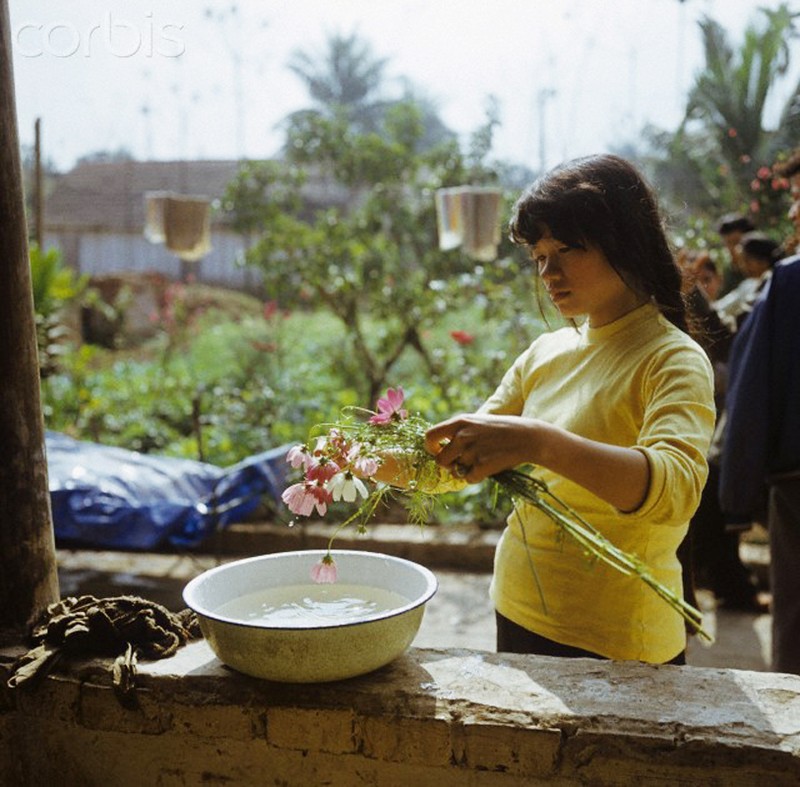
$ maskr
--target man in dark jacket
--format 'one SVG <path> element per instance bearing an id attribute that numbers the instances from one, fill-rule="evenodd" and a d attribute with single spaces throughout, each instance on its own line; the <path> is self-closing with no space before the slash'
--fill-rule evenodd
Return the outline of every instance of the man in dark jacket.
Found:
<path id="1" fill-rule="evenodd" d="M 727 421 L 720 476 L 720 499 L 727 518 L 731 523 L 752 521 L 766 505 L 770 544 L 770 579 L 772 594 L 772 670 L 800 674 L 800 499 L 800 254 L 777 263 L 770 280 L 737 334 L 731 351 L 726 401 Z M 800 199 L 800 156 L 799 152 L 789 161 L 796 160 L 797 170 L 785 172 L 793 184 L 793 213 L 797 212 Z"/>

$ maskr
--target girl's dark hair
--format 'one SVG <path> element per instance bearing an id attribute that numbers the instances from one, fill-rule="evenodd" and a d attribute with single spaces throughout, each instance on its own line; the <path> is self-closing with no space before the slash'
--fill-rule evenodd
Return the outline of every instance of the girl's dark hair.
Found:
<path id="1" fill-rule="evenodd" d="M 688 332 L 687 313 L 681 290 L 682 276 L 669 245 L 655 195 L 643 177 L 631 163 L 615 155 L 592 155 L 564 163 L 539 178 L 516 202 L 509 226 L 509 237 L 516 244 L 532 246 L 541 238 L 546 226 L 552 236 L 568 246 L 585 248 L 589 243 L 600 248 L 614 269 L 628 286 L 638 294 L 652 299 L 664 316 L 683 331 Z"/>

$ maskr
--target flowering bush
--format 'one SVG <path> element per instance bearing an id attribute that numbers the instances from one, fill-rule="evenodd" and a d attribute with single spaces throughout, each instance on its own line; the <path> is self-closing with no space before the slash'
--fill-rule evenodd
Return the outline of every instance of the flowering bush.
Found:
<path id="1" fill-rule="evenodd" d="M 454 330 L 450 332 L 450 337 L 459 344 L 464 346 L 472 344 L 475 340 L 475 336 L 472 334 L 462 330 Z"/>
<path id="2" fill-rule="evenodd" d="M 311 579 L 317 583 L 337 581 L 335 563 L 330 551 L 333 541 L 343 528 L 355 522 L 362 533 L 380 504 L 388 495 L 402 495 L 411 520 L 423 525 L 427 521 L 438 490 L 448 482 L 455 481 L 446 470 L 441 469 L 425 448 L 425 434 L 431 424 L 403 408 L 404 392 L 399 386 L 378 399 L 376 412 L 351 407 L 340 422 L 322 426 L 324 433 L 290 449 L 286 459 L 294 468 L 302 470 L 303 479 L 285 489 L 282 498 L 294 515 L 308 516 L 315 510 L 323 517 L 332 501 L 359 502 L 357 510 L 336 528 L 328 543 L 328 552 L 312 570 Z M 616 547 L 566 503 L 550 492 L 546 484 L 529 474 L 527 467 L 503 471 L 491 477 L 491 481 L 513 501 L 522 501 L 534 505 L 554 522 L 558 531 L 576 540 L 591 558 L 604 562 L 626 575 L 636 575 L 674 609 L 703 637 L 712 639 L 702 628 L 702 614 L 654 578 L 646 565 L 637 558 Z M 396 476 L 389 475 L 398 486 L 378 479 L 379 469 L 391 461 L 401 470 Z M 533 556 L 529 553 L 529 561 L 544 610 L 546 605 L 537 576 Z"/>
<path id="3" fill-rule="evenodd" d="M 774 167 L 762 165 L 756 168 L 753 176 L 749 183 L 750 195 L 748 209 L 756 218 L 760 228 L 764 230 L 777 228 L 785 229 L 786 197 L 789 190 L 789 180 L 775 173 Z"/>

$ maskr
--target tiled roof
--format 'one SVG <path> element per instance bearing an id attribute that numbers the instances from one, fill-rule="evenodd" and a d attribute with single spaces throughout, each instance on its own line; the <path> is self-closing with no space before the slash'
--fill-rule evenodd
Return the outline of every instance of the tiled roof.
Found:
<path id="1" fill-rule="evenodd" d="M 227 185 L 234 177 L 240 163 L 236 161 L 147 161 L 85 162 L 59 177 L 45 203 L 45 224 L 48 229 L 99 229 L 137 232 L 143 230 L 145 193 L 149 191 L 172 191 L 180 193 L 207 196 L 213 200 L 223 195 Z"/>
<path id="2" fill-rule="evenodd" d="M 89 230 L 119 232 L 141 232 L 144 226 L 145 212 L 145 194 L 150 191 L 166 191 L 208 197 L 213 201 L 222 197 L 228 184 L 237 173 L 241 162 L 234 160 L 200 160 L 196 161 L 126 161 L 81 163 L 69 172 L 59 176 L 45 202 L 45 228 L 51 230 Z M 349 193 L 340 186 L 321 179 L 312 180 L 302 189 L 308 205 L 342 204 L 348 201 Z M 212 223 L 226 223 L 224 214 L 212 212 Z"/>

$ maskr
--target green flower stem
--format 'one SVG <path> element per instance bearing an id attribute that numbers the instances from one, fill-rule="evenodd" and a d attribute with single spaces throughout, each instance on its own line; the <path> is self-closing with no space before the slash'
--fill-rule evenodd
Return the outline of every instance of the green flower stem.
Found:
<path id="1" fill-rule="evenodd" d="M 626 575 L 636 575 L 674 609 L 679 612 L 683 618 L 700 636 L 709 641 L 714 639 L 702 627 L 702 613 L 654 578 L 645 565 L 637 558 L 616 547 L 569 506 L 550 492 L 544 483 L 518 470 L 509 470 L 498 474 L 492 478 L 515 500 L 523 500 L 535 506 L 549 517 L 558 527 L 581 545 L 591 557 L 598 559 Z M 555 506 L 546 500 L 545 495 L 555 502 Z"/>
<path id="2" fill-rule="evenodd" d="M 375 491 L 368 496 L 359 507 L 357 511 L 336 527 L 328 542 L 326 557 L 332 560 L 331 553 L 333 542 L 338 536 L 341 531 L 359 519 L 358 532 L 364 532 L 366 523 L 374 516 L 375 511 L 380 503 L 388 496 L 393 493 L 393 488 L 382 484 L 377 487 Z"/>

